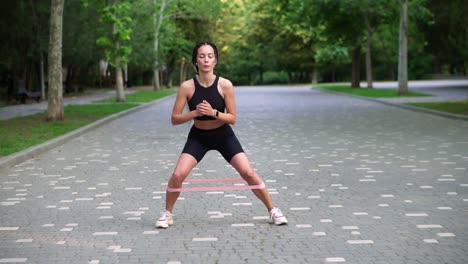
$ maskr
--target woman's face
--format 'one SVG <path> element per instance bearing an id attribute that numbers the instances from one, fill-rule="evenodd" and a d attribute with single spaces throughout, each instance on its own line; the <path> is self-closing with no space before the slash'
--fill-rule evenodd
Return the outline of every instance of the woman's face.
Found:
<path id="1" fill-rule="evenodd" d="M 214 50 L 210 45 L 203 45 L 198 49 L 197 58 L 197 64 L 199 71 L 204 72 L 208 72 L 213 70 L 216 63 L 216 58 Z"/>

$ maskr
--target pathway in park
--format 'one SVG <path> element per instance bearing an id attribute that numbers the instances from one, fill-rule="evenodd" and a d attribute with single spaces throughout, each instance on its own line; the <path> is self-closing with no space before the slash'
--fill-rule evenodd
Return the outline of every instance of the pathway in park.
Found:
<path id="1" fill-rule="evenodd" d="M 275 202 L 289 218 L 289 225 L 279 227 L 268 224 L 266 210 L 250 191 L 183 193 L 175 208 L 175 225 L 165 230 L 154 229 L 154 223 L 164 206 L 165 185 L 185 141 L 190 124 L 171 126 L 170 117 L 174 97 L 166 98 L 151 106 L 113 121 L 15 167 L 0 171 L 0 263 L 221 263 L 461 263 L 466 263 L 468 254 L 468 122 L 405 109 L 349 96 L 332 94 L 304 87 L 288 88 L 276 87 L 254 88 L 237 88 L 238 121 L 234 129 L 257 172 L 262 176 Z M 222 178 L 238 178 L 236 172 L 216 152 L 210 152 L 191 174 L 191 179 Z"/>

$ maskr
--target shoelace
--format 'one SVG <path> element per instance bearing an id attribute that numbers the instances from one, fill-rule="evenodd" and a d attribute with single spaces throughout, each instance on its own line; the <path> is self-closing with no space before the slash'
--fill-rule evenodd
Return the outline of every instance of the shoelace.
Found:
<path id="1" fill-rule="evenodd" d="M 172 214 L 166 211 L 167 212 L 163 212 L 159 220 L 166 220 L 170 218 L 172 216 L 174 216 Z"/>
<path id="2" fill-rule="evenodd" d="M 275 217 L 280 217 L 282 216 L 282 212 L 277 208 L 273 208 L 271 211 L 271 214 L 270 219 L 277 218 Z"/>

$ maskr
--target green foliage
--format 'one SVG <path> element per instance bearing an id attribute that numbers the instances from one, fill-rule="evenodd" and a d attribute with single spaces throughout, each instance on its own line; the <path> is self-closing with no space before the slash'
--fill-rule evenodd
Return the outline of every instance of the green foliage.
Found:
<path id="1" fill-rule="evenodd" d="M 159 48 L 156 55 L 154 48 L 154 14 L 159 11 L 162 0 L 82 0 L 78 1 L 65 1 L 63 40 L 63 64 L 68 70 L 66 82 L 78 87 L 100 85 L 102 80 L 112 76 L 98 76 L 98 62 L 106 57 L 109 63 L 115 63 L 114 56 L 123 57 L 122 65 L 127 61 L 130 81 L 135 84 L 149 84 L 152 79 L 152 71 L 157 57 L 167 83 L 178 84 L 181 65 L 185 59 L 185 79 L 194 73 L 190 65 L 191 49 L 196 42 L 210 40 L 218 45 L 221 58 L 215 73 L 228 77 L 236 84 L 248 84 L 270 82 L 271 72 L 286 72 L 290 82 L 305 81 L 293 76 L 309 76 L 316 66 L 323 80 L 336 73 L 336 79 L 345 80 L 349 79 L 351 51 L 358 46 L 364 51 L 364 42 L 370 36 L 366 26 L 371 25 L 373 71 L 375 80 L 395 80 L 398 61 L 399 0 L 316 0 L 312 1 L 294 0 L 221 0 L 167 0 L 159 37 Z M 410 0 L 409 5 L 409 58 L 408 63 L 409 77 L 413 79 L 430 77 L 431 73 L 466 74 L 468 55 L 467 7 L 464 0 L 443 1 L 437 0 Z M 39 91 L 39 68 L 41 56 L 47 58 L 50 1 L 3 1 L 0 10 L 0 33 L 6 37 L 0 44 L 0 94 L 3 98 L 17 90 L 21 79 L 28 90 Z M 7 84 L 11 77 L 16 85 L 8 91 Z M 361 65 L 365 61 L 362 54 Z"/>
<path id="2" fill-rule="evenodd" d="M 134 29 L 130 43 L 133 49 L 129 66 L 131 73 L 135 71 L 145 75 L 145 79 L 152 75 L 152 71 L 155 66 L 155 59 L 158 67 L 164 70 L 166 83 L 173 78 L 178 80 L 179 74 L 175 74 L 180 68 L 182 61 L 190 64 L 191 49 L 196 42 L 209 40 L 213 41 L 216 31 L 216 22 L 219 18 L 220 8 L 225 5 L 217 0 L 179 0 L 165 1 L 165 9 L 161 10 L 162 0 L 155 1 L 151 0 L 141 0 L 132 2 L 132 13 Z M 158 43 L 157 52 L 155 52 L 155 37 L 158 36 Z M 138 83 L 145 81 L 141 79 L 134 81 Z M 157 32 L 157 27 L 155 23 L 159 25 L 159 31 Z"/>
<path id="3" fill-rule="evenodd" d="M 131 37 L 133 22 L 132 24 L 131 11 L 132 6 L 127 0 L 115 1 L 111 4 L 107 4 L 101 0 L 82 0 L 83 6 L 89 8 L 93 3 L 100 14 L 100 22 L 107 25 L 112 26 L 112 34 L 105 33 L 96 40 L 96 42 L 99 46 L 104 47 L 106 59 L 111 65 L 115 66 L 115 60 L 118 56 L 120 59 L 120 63 L 122 67 L 128 62 L 132 49 L 132 48 L 129 44 Z"/>
<path id="4" fill-rule="evenodd" d="M 289 82 L 288 74 L 285 72 L 284 71 L 278 72 L 266 71 L 263 76 L 263 80 L 262 84 L 285 84 Z"/>
<path id="5" fill-rule="evenodd" d="M 318 64 L 326 65 L 341 64 L 349 63 L 350 61 L 348 50 L 346 47 L 341 46 L 337 44 L 333 44 L 324 47 L 320 49 L 318 49 L 315 55 L 315 59 Z"/>
<path id="6" fill-rule="evenodd" d="M 100 57 L 101 54 L 95 42 L 99 35 L 104 30 L 99 23 L 99 15 L 96 9 L 89 8 L 85 9 L 81 4 L 74 1 L 65 1 L 63 31 L 63 63 L 66 68 L 72 66 L 85 68 L 89 65 L 96 62 L 96 57 Z"/>
<path id="7" fill-rule="evenodd" d="M 22 88 L 26 88 L 32 90 L 37 91 L 39 86 L 39 79 L 38 75 L 33 73 L 38 73 L 37 65 L 39 65 L 41 53 L 47 52 L 48 42 L 48 26 L 50 14 L 50 1 L 2 1 L 0 11 L 0 33 L 3 38 L 0 42 L 0 91 L 0 95 L 4 95 L 11 96 L 19 87 L 19 80 L 26 81 Z M 8 90 L 7 87 L 11 79 L 13 79 L 14 85 L 13 89 Z"/>
<path id="8" fill-rule="evenodd" d="M 466 30 L 468 23 L 468 16 L 465 15 L 468 11 L 468 6 L 464 0 L 443 1 L 431 0 L 427 0 L 427 12 L 432 12 L 429 23 L 419 23 L 418 28 L 422 34 L 424 34 L 427 41 L 424 52 L 433 55 L 433 68 L 439 73 L 446 73 L 442 71 L 446 66 L 451 74 L 466 74 L 466 66 L 464 66 L 468 60 L 468 31 Z M 463 73 L 463 67 L 465 72 Z"/>

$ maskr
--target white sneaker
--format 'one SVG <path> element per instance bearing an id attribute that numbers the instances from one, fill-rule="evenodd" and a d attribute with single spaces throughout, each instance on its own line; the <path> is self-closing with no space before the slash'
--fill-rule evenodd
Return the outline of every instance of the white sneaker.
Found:
<path id="1" fill-rule="evenodd" d="M 168 211 L 162 213 L 161 217 L 156 221 L 156 228 L 167 228 L 174 223 L 173 217 L 174 215 Z"/>
<path id="2" fill-rule="evenodd" d="M 270 212 L 270 216 L 269 223 L 277 225 L 284 225 L 288 223 L 287 219 L 286 218 L 279 208 L 274 207 Z"/>

